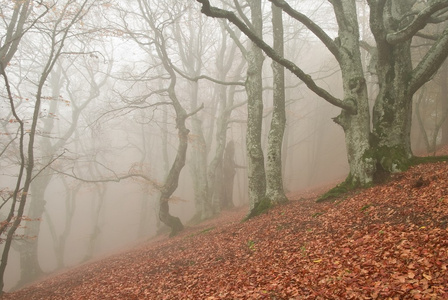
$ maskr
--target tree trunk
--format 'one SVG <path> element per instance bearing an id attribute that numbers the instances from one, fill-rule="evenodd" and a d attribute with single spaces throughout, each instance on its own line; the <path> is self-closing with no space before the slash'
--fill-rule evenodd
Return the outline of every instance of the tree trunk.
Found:
<path id="1" fill-rule="evenodd" d="M 194 189 L 195 204 L 197 213 L 197 217 L 199 220 L 203 220 L 213 217 L 213 212 L 211 200 L 207 197 L 209 188 L 208 186 L 207 169 L 207 149 L 202 127 L 202 122 L 196 115 L 192 117 L 192 133 L 194 137 L 192 141 L 192 147 L 191 156 L 192 166 L 191 170 Z M 198 109 L 197 99 L 198 101 L 198 82 L 191 82 L 190 85 L 192 89 L 191 95 L 191 110 L 193 111 Z"/>
<path id="2" fill-rule="evenodd" d="M 377 161 L 378 172 L 384 171 L 388 173 L 402 171 L 406 169 L 412 156 L 410 137 L 412 114 L 412 98 L 413 94 L 410 90 L 410 80 L 413 76 L 412 71 L 411 42 L 410 38 L 400 42 L 394 42 L 386 39 L 387 32 L 396 32 L 404 28 L 412 20 L 403 18 L 412 9 L 413 1 L 394 1 L 383 7 L 376 4 L 371 4 L 371 17 L 379 12 L 383 13 L 381 18 L 376 17 L 375 22 L 371 22 L 371 26 L 377 45 L 377 51 L 376 72 L 379 89 L 373 110 L 373 135 L 372 143 Z M 402 22 L 396 22 L 401 18 Z"/>
<path id="3" fill-rule="evenodd" d="M 174 236 L 180 232 L 184 229 L 184 227 L 182 223 L 178 217 L 172 216 L 169 212 L 169 199 L 164 197 L 165 196 L 161 196 L 159 200 L 159 217 L 161 221 L 162 222 L 166 225 L 171 228 L 171 230 L 170 237 Z"/>
<path id="4" fill-rule="evenodd" d="M 38 258 L 38 242 L 41 222 L 35 220 L 42 220 L 46 204 L 45 195 L 46 190 L 53 176 L 49 169 L 45 169 L 31 184 L 31 194 L 30 205 L 28 211 L 28 215 L 31 220 L 25 222 L 25 235 L 32 238 L 24 243 L 20 250 L 21 274 L 19 285 L 24 285 L 33 281 L 40 277 L 43 273 L 39 265 Z M 50 138 L 41 138 L 39 145 L 40 154 L 48 158 L 44 158 L 42 163 L 43 167 L 51 162 L 52 156 L 56 155 L 56 151 L 65 144 L 60 141 L 52 145 Z M 61 92 L 63 80 L 61 76 L 62 70 L 59 65 L 56 70 L 50 73 L 51 77 L 50 83 L 52 90 L 52 100 L 58 99 Z M 43 123 L 42 132 L 53 132 L 55 122 L 54 118 L 45 118 L 40 121 Z M 56 115 L 58 110 L 58 101 L 52 101 L 48 113 L 51 115 Z"/>
<path id="5" fill-rule="evenodd" d="M 246 84 L 248 119 L 246 139 L 246 144 L 248 159 L 248 184 L 249 194 L 250 214 L 252 214 L 254 209 L 265 199 L 266 187 L 266 182 L 263 150 L 262 152 L 261 138 L 263 114 L 262 87 L 262 69 L 264 57 L 260 48 L 255 44 L 251 42 L 251 47 L 247 54 L 248 67 L 247 74 Z M 249 1 L 251 9 L 252 25 L 257 35 L 261 38 L 262 30 L 262 18 L 261 1 L 256 0 Z"/>
<path id="6" fill-rule="evenodd" d="M 445 115 L 448 111 L 448 63 L 446 62 L 445 62 L 441 70 L 440 75 L 441 85 L 440 83 L 441 88 L 440 92 L 441 94 L 440 99 L 441 97 L 441 105 L 442 111 Z M 444 121 L 442 125 L 441 141 L 441 145 L 447 145 L 448 143 L 448 118 L 445 117 Z"/>
<path id="7" fill-rule="evenodd" d="M 273 78 L 273 110 L 268 139 L 268 143 L 266 167 L 266 196 L 272 204 L 282 203 L 287 202 L 283 187 L 282 170 L 282 144 L 286 123 L 285 100 L 285 84 L 284 67 L 276 62 L 272 62 Z M 272 3 L 272 16 L 274 43 L 274 49 L 279 55 L 284 56 L 283 43 L 283 33 L 282 10 Z"/>
<path id="8" fill-rule="evenodd" d="M 168 67 L 168 63 L 164 60 L 167 69 L 172 77 L 172 81 L 169 90 L 169 94 L 176 112 L 176 123 L 178 131 L 178 139 L 179 143 L 175 160 L 172 165 L 164 184 L 160 192 L 161 192 L 159 200 L 159 217 L 162 222 L 171 228 L 171 232 L 170 236 L 173 236 L 183 230 L 183 225 L 179 218 L 171 215 L 169 211 L 169 199 L 177 188 L 181 171 L 185 165 L 187 148 L 188 148 L 188 139 L 189 131 L 185 125 L 185 121 L 188 116 L 183 108 L 180 104 L 174 91 L 175 79 L 174 71 Z M 166 59 L 167 55 L 164 48 L 162 57 Z"/>
<path id="9" fill-rule="evenodd" d="M 234 183 L 234 179 L 236 172 L 236 167 L 234 159 L 235 150 L 234 143 L 231 139 L 227 144 L 224 155 L 222 173 L 223 173 L 222 177 L 223 177 L 222 181 L 220 194 L 221 206 L 222 209 L 229 209 L 234 207 L 233 198 Z"/>
<path id="10" fill-rule="evenodd" d="M 378 166 L 387 172 L 397 172 L 404 171 L 409 166 L 409 160 L 412 156 L 410 138 L 412 115 L 412 95 L 407 87 L 412 70 L 412 63 L 410 49 L 410 42 L 406 42 L 394 46 L 390 45 L 386 46 L 379 52 L 377 66 L 377 73 L 379 85 L 379 92 L 373 110 L 373 144 L 378 162 Z"/>
<path id="11" fill-rule="evenodd" d="M 177 114 L 176 120 L 179 136 L 179 143 L 175 160 L 169 172 L 161 191 L 159 202 L 159 218 L 163 223 L 171 228 L 171 232 L 170 236 L 173 236 L 183 230 L 183 225 L 179 218 L 171 215 L 169 211 L 169 199 L 176 189 L 177 189 L 179 180 L 180 173 L 185 164 L 188 141 L 189 130 L 185 126 L 186 112 L 181 112 L 176 109 Z"/>
<path id="12" fill-rule="evenodd" d="M 25 236 L 28 237 L 20 247 L 20 261 L 21 271 L 20 280 L 18 284 L 18 287 L 25 285 L 39 278 L 44 273 L 39 265 L 38 254 L 38 247 L 40 228 L 42 221 L 37 221 L 42 219 L 45 209 L 46 202 L 45 199 L 45 192 L 51 178 L 52 176 L 49 174 L 48 169 L 42 172 L 39 176 L 35 178 L 31 185 L 31 195 L 30 204 L 27 215 L 30 220 L 26 222 Z"/>
<path id="13" fill-rule="evenodd" d="M 341 5 L 335 5 L 335 11 L 339 27 L 339 36 L 337 40 L 338 44 L 340 57 L 338 58 L 342 73 L 344 97 L 345 101 L 354 103 L 356 108 L 356 115 L 346 110 L 342 110 L 341 114 L 333 120 L 337 123 L 342 126 L 345 133 L 345 139 L 350 172 L 346 182 L 350 187 L 359 186 L 365 186 L 372 183 L 375 170 L 375 158 L 369 155 L 370 145 L 370 118 L 367 87 L 363 72 L 362 61 L 359 42 L 359 30 L 356 18 L 353 18 L 357 13 L 355 1 L 342 1 Z"/>

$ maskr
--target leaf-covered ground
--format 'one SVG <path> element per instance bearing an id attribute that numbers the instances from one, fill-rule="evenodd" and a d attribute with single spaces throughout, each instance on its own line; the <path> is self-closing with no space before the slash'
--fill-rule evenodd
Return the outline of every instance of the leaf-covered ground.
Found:
<path id="1" fill-rule="evenodd" d="M 415 166 L 405 173 L 396 175 L 389 183 L 354 193 L 333 203 L 316 204 L 313 193 L 292 195 L 290 203 L 274 208 L 268 213 L 243 223 L 239 222 L 247 212 L 246 208 L 224 213 L 221 218 L 190 228 L 175 238 L 160 238 L 136 249 L 79 267 L 60 275 L 49 278 L 20 291 L 6 295 L 5 299 L 229 299 L 448 299 L 448 162 Z"/>

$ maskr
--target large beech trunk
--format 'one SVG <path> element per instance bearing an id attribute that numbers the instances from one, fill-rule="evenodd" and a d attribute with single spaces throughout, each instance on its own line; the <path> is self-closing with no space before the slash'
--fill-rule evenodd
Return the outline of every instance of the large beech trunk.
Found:
<path id="1" fill-rule="evenodd" d="M 409 164 L 409 160 L 412 156 L 410 137 L 412 114 L 412 97 L 414 92 L 410 84 L 413 70 L 411 52 L 411 38 L 401 42 L 388 41 L 384 36 L 387 30 L 392 31 L 397 31 L 407 24 L 394 22 L 395 19 L 400 19 L 412 9 L 413 1 L 397 1 L 384 8 L 388 12 L 380 22 L 371 24 L 377 45 L 376 72 L 379 90 L 373 110 L 373 134 L 372 145 L 377 162 L 378 171 L 393 172 L 399 172 L 405 170 Z M 373 14 L 378 7 L 374 6 L 372 8 Z"/>
<path id="2" fill-rule="evenodd" d="M 378 161 L 378 166 L 387 172 L 399 172 L 405 170 L 409 164 L 409 160 L 412 156 L 410 137 L 412 114 L 412 95 L 408 87 L 408 83 L 412 70 L 412 65 L 410 49 L 410 42 L 405 42 L 394 46 L 390 45 L 386 46 L 379 52 L 379 56 L 377 64 L 377 73 L 379 85 L 379 92 L 373 110 L 373 137 L 372 145 L 375 149 L 375 154 Z"/>
<path id="3" fill-rule="evenodd" d="M 338 58 L 341 68 L 343 83 L 344 98 L 346 102 L 352 102 L 356 108 L 356 114 L 343 109 L 341 113 L 334 121 L 343 127 L 345 134 L 345 139 L 350 172 L 346 182 L 351 186 L 365 186 L 372 183 L 376 165 L 375 158 L 369 155 L 370 151 L 370 118 L 367 87 L 361 61 L 361 55 L 359 46 L 358 25 L 356 19 L 352 18 L 346 18 L 338 13 L 356 16 L 356 5 L 354 1 L 345 1 L 339 6 L 335 6 L 335 10 L 339 26 L 339 33 L 338 44 L 340 57 Z"/>
<path id="4" fill-rule="evenodd" d="M 262 83 L 262 69 L 264 57 L 263 58 L 262 50 L 252 43 L 247 55 L 248 66 L 246 84 L 246 90 L 248 102 L 247 108 L 248 112 L 246 143 L 248 162 L 248 183 L 250 211 L 257 207 L 257 205 L 263 201 L 265 197 L 266 187 L 266 182 L 264 162 L 264 158 L 261 141 L 262 122 L 263 116 Z M 253 0 L 249 1 L 251 8 L 252 24 L 255 29 L 257 35 L 261 36 L 262 31 L 261 6 L 260 1 Z"/>

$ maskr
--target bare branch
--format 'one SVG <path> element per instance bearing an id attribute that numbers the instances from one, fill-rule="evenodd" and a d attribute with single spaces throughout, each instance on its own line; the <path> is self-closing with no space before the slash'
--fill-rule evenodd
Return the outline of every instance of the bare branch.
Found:
<path id="1" fill-rule="evenodd" d="M 324 30 L 309 18 L 305 15 L 292 8 L 286 1 L 282 0 L 268 0 L 282 9 L 286 13 L 290 16 L 304 25 L 318 38 L 319 38 L 334 56 L 338 59 L 340 55 L 339 50 L 336 44 L 332 38 L 326 34 Z M 332 4 L 336 6 L 336 3 Z"/>
<path id="2" fill-rule="evenodd" d="M 193 111 L 187 114 L 185 119 L 189 118 L 189 117 L 194 115 L 198 112 L 204 108 L 204 104 L 202 103 L 200 107 Z"/>
<path id="3" fill-rule="evenodd" d="M 245 83 L 243 82 L 229 82 L 223 81 L 204 75 L 194 76 L 196 77 L 189 76 L 183 72 L 178 68 L 176 66 L 172 65 L 172 68 L 179 74 L 183 77 L 191 81 L 197 82 L 198 81 L 201 79 L 205 79 L 218 84 L 225 85 L 232 85 L 245 86 Z"/>
<path id="4" fill-rule="evenodd" d="M 217 8 L 211 6 L 209 0 L 196 0 L 203 5 L 201 10 L 205 15 L 216 18 L 223 18 L 228 20 L 236 26 L 260 48 L 272 59 L 286 68 L 290 71 L 306 84 L 308 88 L 328 102 L 349 112 L 350 113 L 356 113 L 356 107 L 352 101 L 344 101 L 335 97 L 325 90 L 317 85 L 310 75 L 306 74 L 305 72 L 292 62 L 277 54 L 272 47 L 271 47 L 260 38 L 252 31 L 232 12 Z"/>
<path id="5" fill-rule="evenodd" d="M 439 38 L 436 43 L 434 43 L 426 54 L 416 67 L 413 72 L 413 74 L 409 84 L 410 90 L 412 94 L 416 92 L 423 84 L 430 80 L 432 76 L 436 73 L 439 67 L 448 56 L 448 26 L 443 32 Z"/>
<path id="6" fill-rule="evenodd" d="M 403 29 L 397 32 L 387 34 L 386 38 L 389 43 L 393 44 L 397 44 L 409 40 L 413 36 L 420 30 L 424 28 L 430 20 L 431 16 L 435 13 L 443 9 L 448 7 L 448 0 L 438 0 L 436 1 L 432 1 L 429 6 L 428 6 L 420 12 L 410 24 Z"/>
<path id="7" fill-rule="evenodd" d="M 62 175 L 67 176 L 80 181 L 87 183 L 97 183 L 114 182 L 118 182 L 131 178 L 141 178 L 147 181 L 154 188 L 158 190 L 160 190 L 162 187 L 152 179 L 149 177 L 143 174 L 132 174 L 134 173 L 118 176 L 117 174 L 116 176 L 112 178 L 96 179 L 88 179 L 82 178 L 78 176 L 75 174 L 71 174 L 57 170 L 53 169 L 56 172 Z"/>

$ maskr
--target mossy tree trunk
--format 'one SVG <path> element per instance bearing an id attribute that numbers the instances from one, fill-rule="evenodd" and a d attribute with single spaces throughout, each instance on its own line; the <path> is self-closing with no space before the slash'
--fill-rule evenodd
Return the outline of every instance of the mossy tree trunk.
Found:
<path id="1" fill-rule="evenodd" d="M 285 100 L 285 82 L 284 67 L 280 64 L 274 61 L 272 64 L 273 78 L 273 110 L 268 139 L 268 144 L 266 166 L 266 196 L 272 204 L 288 202 L 284 192 L 282 174 L 282 146 L 286 123 Z M 284 56 L 283 26 L 282 13 L 281 9 L 272 4 L 272 17 L 274 46 L 274 50 L 281 55 Z"/>
<path id="2" fill-rule="evenodd" d="M 389 1 L 385 6 L 375 2 L 369 1 L 371 13 L 371 30 L 375 37 L 377 58 L 376 65 L 376 72 L 379 88 L 379 92 L 373 110 L 373 125 L 372 144 L 378 163 L 378 171 L 397 172 L 406 170 L 412 157 L 411 142 L 412 103 L 413 95 L 423 84 L 429 81 L 442 64 L 448 54 L 448 28 L 441 34 L 439 38 L 414 68 L 411 52 L 412 37 L 427 24 L 430 13 L 425 18 L 422 14 L 415 18 L 404 18 L 413 8 L 415 1 Z M 440 1 L 435 1 L 427 5 L 434 11 L 445 8 L 448 4 Z"/>
<path id="3" fill-rule="evenodd" d="M 409 89 L 409 80 L 412 70 L 412 62 L 410 49 L 411 41 L 407 40 L 396 44 L 389 43 L 386 38 L 386 30 L 396 31 L 400 29 L 396 18 L 401 17 L 405 11 L 410 11 L 413 4 L 405 0 L 399 3 L 389 4 L 383 8 L 388 14 L 380 14 L 371 25 L 377 44 L 376 52 L 377 56 L 375 63 L 379 89 L 373 109 L 373 132 L 372 145 L 374 149 L 374 154 L 378 161 L 378 171 L 395 172 L 404 170 L 412 156 L 410 141 L 410 132 L 412 116 L 412 95 Z M 372 7 L 374 12 L 380 7 Z"/>
<path id="4" fill-rule="evenodd" d="M 247 69 L 246 90 L 248 103 L 247 107 L 248 115 L 246 141 L 246 146 L 248 158 L 248 182 L 250 210 L 252 211 L 265 197 L 266 189 L 266 182 L 264 162 L 264 158 L 261 141 L 262 124 L 263 116 L 262 81 L 262 69 L 264 58 L 261 50 L 256 44 L 251 43 L 250 49 L 247 53 L 248 71 Z M 261 1 L 257 0 L 250 0 L 252 26 L 256 34 L 261 38 L 262 32 L 262 18 Z"/>
<path id="5" fill-rule="evenodd" d="M 159 218 L 164 224 L 171 228 L 171 237 L 182 231 L 184 227 L 179 218 L 171 215 L 169 211 L 169 199 L 177 188 L 178 187 L 179 177 L 182 170 L 185 165 L 187 148 L 188 148 L 188 137 L 189 131 L 185 125 L 185 121 L 188 115 L 178 101 L 174 91 L 175 81 L 172 76 L 171 84 L 168 90 L 170 99 L 171 99 L 176 112 L 176 125 L 178 132 L 178 141 L 177 154 L 163 185 L 160 190 L 159 205 Z M 170 75 L 175 77 L 174 71 L 171 69 Z M 166 54 L 165 49 L 162 53 Z M 166 66 L 169 66 L 168 62 Z"/>
<path id="6" fill-rule="evenodd" d="M 343 109 L 340 115 L 333 120 L 342 127 L 344 131 L 348 162 L 349 162 L 350 172 L 346 182 L 350 186 L 365 186 L 372 183 L 375 170 L 375 159 L 367 155 L 370 150 L 370 117 L 368 99 L 367 87 L 363 72 L 359 41 L 359 32 L 358 23 L 356 17 L 356 5 L 355 1 L 345 0 L 333 4 L 339 28 L 338 35 L 334 52 L 341 68 L 343 83 L 344 101 L 350 103 L 356 108 L 356 112 Z"/>

